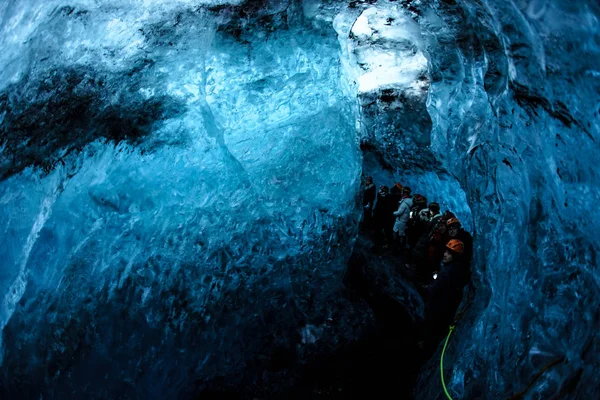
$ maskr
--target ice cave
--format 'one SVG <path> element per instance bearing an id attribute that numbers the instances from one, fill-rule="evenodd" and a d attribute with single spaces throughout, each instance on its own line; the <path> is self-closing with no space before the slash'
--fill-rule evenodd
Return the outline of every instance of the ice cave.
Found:
<path id="1" fill-rule="evenodd" d="M 348 399 L 599 399 L 600 393 L 600 279 L 596 277 L 600 234 L 600 145 L 600 2 L 591 0 L 1 0 L 0 13 L 0 399 Z M 423 356 L 419 334 L 427 302 L 407 273 L 406 259 L 374 245 L 364 230 L 364 181 L 370 175 L 377 187 L 399 182 L 451 211 L 473 237 L 473 259 L 453 330 Z"/>

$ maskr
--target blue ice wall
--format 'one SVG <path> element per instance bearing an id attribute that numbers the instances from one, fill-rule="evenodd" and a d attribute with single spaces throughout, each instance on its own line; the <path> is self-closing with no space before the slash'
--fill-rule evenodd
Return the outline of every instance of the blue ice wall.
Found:
<path id="1" fill-rule="evenodd" d="M 478 288 L 475 302 L 461 323 L 446 355 L 446 379 L 454 396 L 460 398 L 502 398 L 524 391 L 539 372 L 545 371 L 526 394 L 527 398 L 597 398 L 600 394 L 596 372 L 598 368 L 598 308 L 600 293 L 596 276 L 598 244 L 595 238 L 599 226 L 594 214 L 599 193 L 598 158 L 600 84 L 597 67 L 600 56 L 598 19 L 600 12 L 597 2 L 539 1 L 498 1 L 468 2 L 431 2 L 431 8 L 423 8 L 418 18 L 427 42 L 432 83 L 429 92 L 429 109 L 433 123 L 431 147 L 436 156 L 457 178 L 465 192 L 473 214 L 479 250 L 476 260 Z M 419 398 L 437 398 L 441 390 L 438 367 L 435 359 L 423 374 L 418 393 Z"/>
<path id="2" fill-rule="evenodd" d="M 1 392 L 8 397 L 78 398 L 92 394 L 98 398 L 182 398 L 213 386 L 217 376 L 229 385 L 267 385 L 282 379 L 277 362 L 302 362 L 357 338 L 369 314 L 342 299 L 338 292 L 358 225 L 361 158 L 354 127 L 353 101 L 340 90 L 339 46 L 332 27 L 305 25 L 298 10 L 275 4 L 244 17 L 241 9 L 180 2 L 82 3 L 7 2 L 1 6 L 2 34 L 2 171 L 0 213 L 3 241 L 0 251 Z"/>

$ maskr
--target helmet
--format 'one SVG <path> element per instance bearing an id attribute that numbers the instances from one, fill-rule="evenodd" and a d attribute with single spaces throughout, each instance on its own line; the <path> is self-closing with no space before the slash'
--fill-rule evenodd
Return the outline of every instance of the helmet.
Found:
<path id="1" fill-rule="evenodd" d="M 385 193 L 389 192 L 389 190 L 388 186 L 383 185 L 380 187 L 380 191 L 387 192 Z"/>
<path id="2" fill-rule="evenodd" d="M 402 188 L 404 189 L 402 190 L 404 194 L 410 195 L 411 193 L 411 188 L 406 186 Z"/>
<path id="3" fill-rule="evenodd" d="M 458 254 L 462 254 L 464 250 L 464 243 L 461 241 L 456 239 L 452 239 L 446 244 L 446 248 L 450 249 L 452 251 Z"/>
<path id="4" fill-rule="evenodd" d="M 450 227 L 451 225 L 458 224 L 460 227 L 461 225 L 457 218 L 453 217 L 451 218 L 449 218 L 447 222 L 447 226 Z"/>
<path id="5" fill-rule="evenodd" d="M 440 211 L 440 207 L 438 203 L 434 202 L 433 202 L 429 204 L 429 207 L 430 211 L 434 211 L 435 209 L 435 212 L 439 212 Z"/>
<path id="6" fill-rule="evenodd" d="M 398 182 L 396 182 L 395 185 L 396 188 L 400 190 L 404 187 Z"/>

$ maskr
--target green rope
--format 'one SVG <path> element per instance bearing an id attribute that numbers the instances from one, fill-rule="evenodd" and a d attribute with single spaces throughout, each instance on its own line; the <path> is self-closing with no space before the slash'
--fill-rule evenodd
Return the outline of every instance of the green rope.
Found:
<path id="1" fill-rule="evenodd" d="M 452 325 L 449 330 L 441 355 L 440 362 L 440 371 L 441 381 L 445 394 L 449 400 L 453 400 L 447 390 L 444 378 L 443 363 L 444 354 L 446 350 L 449 339 L 451 334 L 455 328 L 455 327 L 456 326 Z"/>

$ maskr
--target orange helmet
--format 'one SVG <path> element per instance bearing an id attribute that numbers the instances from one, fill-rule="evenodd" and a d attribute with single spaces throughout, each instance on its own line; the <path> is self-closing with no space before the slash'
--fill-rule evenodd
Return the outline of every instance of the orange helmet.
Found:
<path id="1" fill-rule="evenodd" d="M 450 239 L 446 245 L 446 249 L 447 248 L 454 252 L 458 254 L 462 254 L 464 250 L 464 244 L 462 241 L 455 239 Z"/>
<path id="2" fill-rule="evenodd" d="M 459 226 L 461 225 L 458 219 L 454 217 L 450 218 L 449 218 L 446 224 L 447 224 L 448 227 L 454 224 L 458 224 Z"/>

